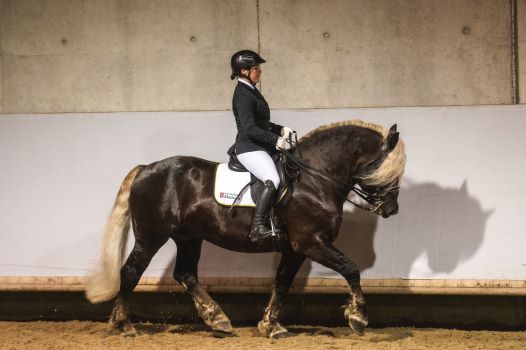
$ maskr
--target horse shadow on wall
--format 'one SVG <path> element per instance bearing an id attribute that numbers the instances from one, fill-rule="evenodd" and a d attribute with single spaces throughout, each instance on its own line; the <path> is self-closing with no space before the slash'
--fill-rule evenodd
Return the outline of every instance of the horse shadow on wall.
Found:
<path id="1" fill-rule="evenodd" d="M 423 278 L 438 273 L 452 273 L 460 263 L 472 257 L 481 245 L 485 235 L 486 221 L 493 211 L 484 211 L 476 198 L 469 194 L 467 180 L 458 188 L 445 188 L 433 183 L 416 184 L 407 179 L 408 186 L 402 187 L 399 198 L 400 209 L 398 215 L 385 219 L 373 214 L 354 208 L 345 207 L 340 230 L 335 246 L 357 264 L 363 278 Z M 307 260 L 298 274 L 298 278 L 305 278 L 309 275 L 319 277 L 330 277 L 339 276 L 334 272 L 313 264 Z M 279 263 L 279 255 L 274 262 L 276 269 Z"/>

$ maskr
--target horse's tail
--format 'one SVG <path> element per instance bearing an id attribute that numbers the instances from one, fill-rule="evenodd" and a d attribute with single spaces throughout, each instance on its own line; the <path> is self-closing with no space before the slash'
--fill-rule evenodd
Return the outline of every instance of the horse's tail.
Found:
<path id="1" fill-rule="evenodd" d="M 125 178 L 121 185 L 114 204 L 113 208 L 106 225 L 102 241 L 101 254 L 98 265 L 94 273 L 87 278 L 85 291 L 87 299 L 93 303 L 97 303 L 109 300 L 116 296 L 120 288 L 120 270 L 122 266 L 130 223 L 129 198 L 131 187 L 137 175 L 144 167 L 142 164 L 132 169 Z"/>

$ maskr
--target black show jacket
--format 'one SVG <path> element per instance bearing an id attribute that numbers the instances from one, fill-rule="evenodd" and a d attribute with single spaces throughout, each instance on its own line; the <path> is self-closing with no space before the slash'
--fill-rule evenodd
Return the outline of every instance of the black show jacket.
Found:
<path id="1" fill-rule="evenodd" d="M 239 81 L 233 93 L 232 107 L 235 118 L 238 133 L 237 133 L 235 145 L 235 153 L 238 154 L 254 151 L 263 150 L 271 154 L 276 152 L 276 145 L 279 135 L 281 134 L 282 126 L 270 122 L 270 109 L 268 104 L 257 88 L 252 89 L 247 85 Z"/>

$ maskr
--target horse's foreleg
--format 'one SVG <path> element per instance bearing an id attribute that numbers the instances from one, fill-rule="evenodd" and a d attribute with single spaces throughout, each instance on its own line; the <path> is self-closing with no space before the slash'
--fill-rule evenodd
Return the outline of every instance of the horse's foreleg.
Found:
<path id="1" fill-rule="evenodd" d="M 357 334 L 364 335 L 364 330 L 368 323 L 365 299 L 360 284 L 360 274 L 358 269 L 354 262 L 348 258 L 331 244 L 321 243 L 313 247 L 306 249 L 305 254 L 310 258 L 328 268 L 330 268 L 339 273 L 346 279 L 351 289 L 349 302 L 345 309 L 344 314 L 348 321 L 350 326 Z"/>
<path id="2" fill-rule="evenodd" d="M 203 287 L 198 282 L 197 270 L 200 257 L 202 239 L 176 239 L 177 249 L 177 253 L 176 264 L 173 275 L 176 280 L 182 285 L 191 296 L 194 302 L 196 308 L 200 316 L 206 324 L 214 330 L 224 333 L 232 333 L 233 331 L 230 321 L 219 306 L 209 295 Z"/>
<path id="3" fill-rule="evenodd" d="M 112 328 L 120 331 L 122 335 L 129 336 L 136 335 L 136 331 L 130 321 L 128 313 L 128 301 L 129 297 L 138 283 L 140 278 L 149 264 L 152 258 L 158 250 L 166 241 L 153 244 L 142 245 L 137 241 L 126 262 L 121 269 L 121 279 L 120 290 L 115 300 L 113 310 L 110 319 L 110 324 Z"/>
<path id="4" fill-rule="evenodd" d="M 295 276 L 300 268 L 305 259 L 305 256 L 294 253 L 283 253 L 277 272 L 270 300 L 266 308 L 262 319 L 258 324 L 258 330 L 265 336 L 272 338 L 276 338 L 285 337 L 288 333 L 287 329 L 279 323 L 279 314 L 283 300 L 289 289 Z"/>

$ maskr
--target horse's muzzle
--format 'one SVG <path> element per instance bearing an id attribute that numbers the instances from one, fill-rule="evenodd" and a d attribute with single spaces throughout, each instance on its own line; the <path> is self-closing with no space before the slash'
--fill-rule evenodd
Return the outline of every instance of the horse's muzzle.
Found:
<path id="1" fill-rule="evenodd" d="M 398 205 L 391 205 L 387 206 L 384 206 L 382 209 L 381 214 L 383 218 L 387 218 L 398 213 Z"/>

